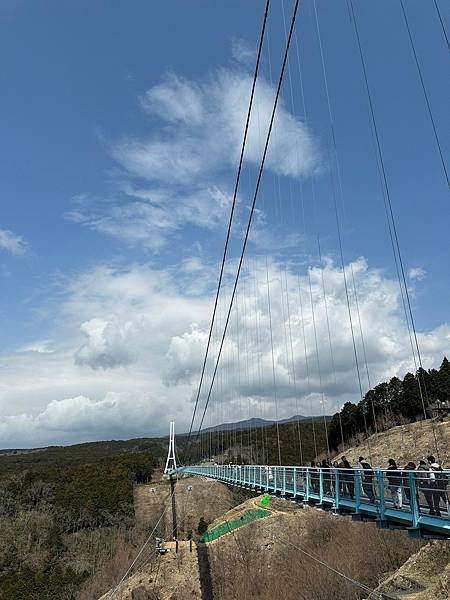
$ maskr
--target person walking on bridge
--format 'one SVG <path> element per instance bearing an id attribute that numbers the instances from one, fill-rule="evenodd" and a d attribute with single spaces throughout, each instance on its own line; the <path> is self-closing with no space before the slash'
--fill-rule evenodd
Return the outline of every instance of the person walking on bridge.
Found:
<path id="1" fill-rule="evenodd" d="M 418 474 L 417 472 L 416 479 L 418 488 L 423 494 L 427 503 L 429 510 L 430 515 L 435 515 L 433 500 L 433 492 L 431 480 L 431 474 L 430 469 L 425 460 L 420 460 L 417 468 Z"/>
<path id="2" fill-rule="evenodd" d="M 448 480 L 447 476 L 443 471 L 442 467 L 436 460 L 433 455 L 428 456 L 428 461 L 431 469 L 430 476 L 431 482 L 434 514 L 437 516 L 441 516 L 440 507 L 441 500 L 442 500 L 448 511 L 449 507 L 447 492 L 447 488 Z"/>
<path id="3" fill-rule="evenodd" d="M 341 477 L 343 484 L 344 493 L 352 500 L 354 496 L 354 471 L 351 466 L 346 456 L 342 456 L 341 464 L 342 472 Z"/>
<path id="4" fill-rule="evenodd" d="M 323 493 L 326 495 L 330 495 L 331 489 L 331 466 L 327 459 L 324 458 L 321 463 L 322 478 L 323 488 Z"/>
<path id="5" fill-rule="evenodd" d="M 411 507 L 411 496 L 412 498 L 409 478 L 409 471 L 416 471 L 416 466 L 414 462 L 410 461 L 404 468 L 402 474 L 403 487 L 405 494 L 407 500 Z M 419 502 L 418 491 L 416 487 L 416 494 L 417 502 Z"/>
<path id="6" fill-rule="evenodd" d="M 390 458 L 388 461 L 387 477 L 389 490 L 390 490 L 394 506 L 394 508 L 402 509 L 402 500 L 401 477 L 401 473 L 398 469 L 397 465 L 394 459 Z"/>
<path id="7" fill-rule="evenodd" d="M 368 498 L 370 503 L 375 503 L 375 496 L 373 486 L 373 481 L 374 473 L 371 466 L 361 455 L 358 460 L 357 468 L 361 471 L 362 487 L 364 492 Z"/>
<path id="8" fill-rule="evenodd" d="M 319 473 L 317 468 L 318 466 L 315 461 L 311 461 L 310 482 L 311 487 L 311 491 L 314 493 L 318 493 L 319 491 Z"/>

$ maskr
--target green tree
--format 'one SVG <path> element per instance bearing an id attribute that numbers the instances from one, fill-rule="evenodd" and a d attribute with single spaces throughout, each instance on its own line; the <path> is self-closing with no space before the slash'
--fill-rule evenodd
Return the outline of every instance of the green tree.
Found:
<path id="1" fill-rule="evenodd" d="M 444 356 L 438 375 L 438 392 L 440 400 L 446 402 L 450 402 L 450 363 L 448 359 Z"/>
<path id="2" fill-rule="evenodd" d="M 392 377 L 388 384 L 389 407 L 392 412 L 397 415 L 401 415 L 404 403 L 404 398 L 403 385 L 400 379 L 396 377 Z"/>
<path id="3" fill-rule="evenodd" d="M 403 388 L 403 400 L 401 412 L 402 415 L 409 419 L 413 419 L 417 416 L 423 414 L 423 408 L 421 392 L 419 386 L 417 377 L 411 373 L 407 373 L 404 378 L 402 386 Z"/>

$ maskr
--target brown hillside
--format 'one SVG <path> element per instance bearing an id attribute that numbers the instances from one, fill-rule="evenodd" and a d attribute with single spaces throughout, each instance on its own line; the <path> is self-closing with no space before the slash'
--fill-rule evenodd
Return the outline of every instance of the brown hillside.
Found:
<path id="1" fill-rule="evenodd" d="M 432 541 L 407 560 L 405 564 L 392 575 L 379 587 L 378 591 L 386 592 L 406 600 L 447 600 L 450 596 L 450 543 L 446 541 Z"/>
<path id="2" fill-rule="evenodd" d="M 450 420 L 442 422 L 436 421 L 423 421 L 394 427 L 384 432 L 372 435 L 359 446 L 347 449 L 338 456 L 346 455 L 352 465 L 356 464 L 360 455 L 370 460 L 373 466 L 386 467 L 388 459 L 392 457 L 402 466 L 411 460 L 416 463 L 421 459 L 431 454 L 439 456 L 442 465 L 446 467 L 450 466 Z M 438 452 L 436 448 L 435 435 L 437 443 Z"/>
<path id="3" fill-rule="evenodd" d="M 196 531 L 201 516 L 209 523 L 234 506 L 239 502 L 235 490 L 224 485 L 214 480 L 195 477 L 177 479 L 175 490 L 176 510 L 179 538 L 185 537 L 189 530 Z M 171 490 L 170 481 L 163 480 L 154 484 L 136 486 L 134 494 L 134 503 L 137 526 L 144 529 L 150 530 L 154 527 L 162 512 L 167 509 L 160 524 L 157 528 L 156 534 L 169 540 L 172 535 L 172 525 Z"/>

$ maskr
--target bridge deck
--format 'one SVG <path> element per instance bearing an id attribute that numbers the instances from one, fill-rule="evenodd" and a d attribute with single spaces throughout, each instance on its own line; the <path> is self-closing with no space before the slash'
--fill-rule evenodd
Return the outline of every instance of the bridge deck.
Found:
<path id="1" fill-rule="evenodd" d="M 376 468 L 370 474 L 356 469 L 320 469 L 305 467 L 257 465 L 193 465 L 179 468 L 178 472 L 213 478 L 227 483 L 276 494 L 313 503 L 322 507 L 350 513 L 354 519 L 371 519 L 376 521 L 379 527 L 406 528 L 411 535 L 450 539 L 450 520 L 447 491 L 447 482 L 450 477 L 450 471 L 443 471 L 439 480 L 424 479 L 424 472 L 412 471 L 398 471 L 398 485 L 392 485 L 392 472 Z"/>

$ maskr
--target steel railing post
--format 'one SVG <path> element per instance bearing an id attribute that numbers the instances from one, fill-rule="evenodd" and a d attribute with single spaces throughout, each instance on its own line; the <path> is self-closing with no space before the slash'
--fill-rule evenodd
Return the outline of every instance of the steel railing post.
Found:
<path id="1" fill-rule="evenodd" d="M 385 495 L 385 488 L 384 471 L 376 471 L 376 476 L 378 484 L 379 494 L 379 507 L 381 521 L 385 519 L 386 502 Z"/>
<path id="2" fill-rule="evenodd" d="M 353 471 L 354 475 L 355 495 L 355 512 L 358 513 L 360 512 L 361 496 L 361 474 L 359 470 L 355 470 Z"/>
<path id="3" fill-rule="evenodd" d="M 293 470 L 293 497 L 296 498 L 297 494 L 297 480 L 296 467 L 294 467 Z"/>
<path id="4" fill-rule="evenodd" d="M 306 501 L 309 501 L 310 482 L 310 471 L 308 467 L 307 466 L 305 475 L 306 479 L 306 491 L 305 489 L 306 495 Z"/>
<path id="5" fill-rule="evenodd" d="M 319 493 L 320 503 L 322 503 L 323 499 L 323 472 L 322 468 L 320 468 L 319 473 Z"/>
<path id="6" fill-rule="evenodd" d="M 340 500 L 340 481 L 339 472 L 336 468 L 335 475 L 335 508 L 339 510 Z"/>
<path id="7" fill-rule="evenodd" d="M 415 473 L 410 471 L 408 474 L 410 490 L 410 503 L 412 515 L 412 527 L 417 528 L 419 524 L 419 520 L 420 516 L 419 509 L 418 496 L 416 488 Z"/>

